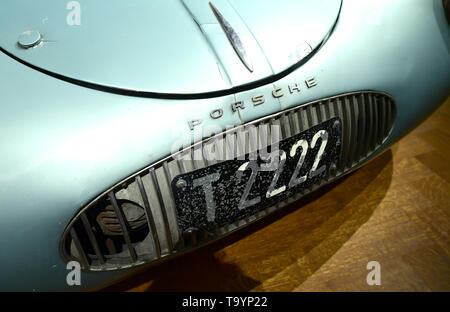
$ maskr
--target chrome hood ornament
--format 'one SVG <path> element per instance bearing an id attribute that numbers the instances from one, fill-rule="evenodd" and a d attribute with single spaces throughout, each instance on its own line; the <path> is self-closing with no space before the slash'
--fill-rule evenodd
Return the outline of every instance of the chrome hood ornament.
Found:
<path id="1" fill-rule="evenodd" d="M 242 62 L 247 68 L 251 72 L 253 72 L 253 67 L 250 61 L 243 44 L 239 37 L 235 31 L 229 23 L 210 1 L 209 4 L 214 14 L 226 35 L 231 44 Z"/>

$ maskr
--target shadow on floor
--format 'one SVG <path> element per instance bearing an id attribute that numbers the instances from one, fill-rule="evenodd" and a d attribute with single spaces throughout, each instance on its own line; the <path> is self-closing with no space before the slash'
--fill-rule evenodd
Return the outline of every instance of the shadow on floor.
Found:
<path id="1" fill-rule="evenodd" d="M 393 168 L 391 150 L 388 150 L 357 171 L 328 185 L 292 204 L 220 240 L 179 257 L 141 271 L 121 282 L 103 289 L 102 291 L 123 291 L 131 289 L 142 291 L 244 291 L 254 290 L 289 291 L 299 285 L 323 265 L 370 217 L 386 193 L 391 182 Z M 262 283 L 272 279 L 275 280 L 264 287 Z"/>

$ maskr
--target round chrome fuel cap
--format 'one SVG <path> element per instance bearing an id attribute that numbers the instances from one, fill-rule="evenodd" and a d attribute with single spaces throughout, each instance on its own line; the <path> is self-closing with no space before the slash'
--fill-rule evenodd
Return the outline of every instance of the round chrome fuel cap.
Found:
<path id="1" fill-rule="evenodd" d="M 26 31 L 24 32 L 19 36 L 18 43 L 20 47 L 26 49 L 34 47 L 38 45 L 42 42 L 42 37 L 40 33 L 38 31 L 34 30 L 29 30 L 31 31 Z"/>

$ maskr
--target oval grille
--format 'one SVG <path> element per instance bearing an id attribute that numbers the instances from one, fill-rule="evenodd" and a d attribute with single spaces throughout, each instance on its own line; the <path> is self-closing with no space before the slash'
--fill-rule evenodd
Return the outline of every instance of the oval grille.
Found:
<path id="1" fill-rule="evenodd" d="M 130 176 L 102 194 L 76 214 L 64 232 L 60 247 L 62 256 L 66 262 L 75 260 L 80 262 L 84 270 L 99 271 L 120 269 L 160 260 L 165 257 L 197 247 L 227 234 L 269 214 L 274 211 L 294 201 L 360 165 L 379 149 L 389 135 L 396 119 L 396 105 L 391 97 L 383 93 L 367 91 L 346 94 L 328 98 L 305 104 L 261 119 L 251 123 L 255 131 L 242 136 L 237 134 L 241 126 L 200 142 L 178 153 L 185 156 L 181 158 L 172 155 Z M 246 153 L 251 152 L 257 146 L 267 144 L 268 137 L 262 126 L 273 125 L 281 126 L 280 140 L 292 136 L 334 117 L 340 117 L 342 124 L 342 144 L 340 161 L 336 169 L 328 173 L 314 185 L 279 203 L 233 223 L 217 226 L 214 231 L 188 231 L 180 233 L 177 220 L 174 199 L 170 185 L 173 178 L 177 175 L 215 164 L 219 162 L 215 160 L 192 160 L 197 158 L 192 157 L 198 148 L 204 148 L 209 144 L 217 144 L 216 138 L 233 137 Z M 223 145 L 215 149 L 215 153 L 227 152 L 226 140 L 219 140 Z"/>

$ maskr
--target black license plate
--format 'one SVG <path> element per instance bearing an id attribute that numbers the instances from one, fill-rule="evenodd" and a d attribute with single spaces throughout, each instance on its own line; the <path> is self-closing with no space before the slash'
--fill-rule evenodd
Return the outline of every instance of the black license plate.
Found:
<path id="1" fill-rule="evenodd" d="M 231 223 L 269 207 L 287 198 L 304 189 L 310 188 L 313 184 L 318 183 L 336 168 L 339 160 L 342 128 L 340 119 L 335 117 L 289 138 L 280 141 L 277 149 L 268 150 L 272 156 L 266 157 L 269 153 L 265 153 L 248 154 L 238 159 L 226 161 L 187 173 L 176 176 L 171 183 L 175 201 L 179 228 L 183 232 L 202 230 L 212 231 L 215 227 Z"/>

